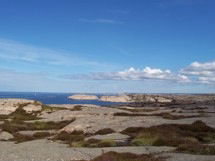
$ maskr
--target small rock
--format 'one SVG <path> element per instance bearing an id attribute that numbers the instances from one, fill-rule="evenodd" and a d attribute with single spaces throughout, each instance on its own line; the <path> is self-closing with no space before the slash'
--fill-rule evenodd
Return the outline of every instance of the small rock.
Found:
<path id="1" fill-rule="evenodd" d="M 126 142 L 127 144 L 129 138 L 131 138 L 127 135 L 125 135 L 118 133 L 111 133 L 113 134 L 99 135 L 95 135 L 87 138 L 87 140 L 91 139 L 106 140 L 112 140 L 116 142 L 118 144 L 122 145 L 126 145 Z"/>
<path id="2" fill-rule="evenodd" d="M 85 132 L 85 128 L 87 128 L 80 125 L 76 125 L 74 126 L 67 126 L 60 130 L 60 132 L 64 131 L 68 133 L 72 133 L 76 131 L 83 132 Z"/>

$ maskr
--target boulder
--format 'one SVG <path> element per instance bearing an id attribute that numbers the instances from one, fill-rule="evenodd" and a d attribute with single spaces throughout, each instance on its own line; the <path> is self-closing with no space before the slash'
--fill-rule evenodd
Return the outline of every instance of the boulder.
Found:
<path id="1" fill-rule="evenodd" d="M 7 132 L 3 131 L 1 132 L 0 130 L 0 141 L 5 141 L 9 140 L 13 138 L 13 135 Z"/>
<path id="2" fill-rule="evenodd" d="M 76 131 L 86 133 L 88 132 L 87 129 L 91 127 L 88 125 L 75 125 L 73 126 L 67 126 L 60 130 L 59 132 L 63 132 L 62 131 L 69 133 L 78 132 Z"/>

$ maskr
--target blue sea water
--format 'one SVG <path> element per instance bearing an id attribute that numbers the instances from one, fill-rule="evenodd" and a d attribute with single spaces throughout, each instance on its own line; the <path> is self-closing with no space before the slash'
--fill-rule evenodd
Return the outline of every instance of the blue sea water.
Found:
<path id="1" fill-rule="evenodd" d="M 121 103 L 105 102 L 97 100 L 76 100 L 68 99 L 68 96 L 70 96 L 74 94 L 75 93 L 52 93 L 30 92 L 0 92 L 0 98 L 14 98 L 25 99 L 36 100 L 41 102 L 44 104 L 93 104 L 103 106 L 113 105 L 115 104 L 119 104 Z M 93 95 L 102 96 L 99 94 L 95 94 Z"/>

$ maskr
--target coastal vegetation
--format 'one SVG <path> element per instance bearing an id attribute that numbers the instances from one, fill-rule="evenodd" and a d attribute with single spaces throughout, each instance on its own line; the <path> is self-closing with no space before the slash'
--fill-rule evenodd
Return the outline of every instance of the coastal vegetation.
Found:
<path id="1" fill-rule="evenodd" d="M 118 112 L 113 114 L 115 115 L 113 116 L 127 116 L 131 117 L 140 116 L 159 116 L 165 119 L 174 120 L 189 118 L 201 117 L 205 117 L 206 115 L 201 114 L 195 115 L 189 115 L 191 116 L 187 115 L 188 116 L 182 115 L 174 115 L 170 113 L 165 112 L 159 113 L 153 113 L 149 114 L 143 113 L 130 113 L 122 112 Z"/>
<path id="2" fill-rule="evenodd" d="M 202 153 L 210 155 L 215 155 L 214 146 L 207 146 L 203 144 L 215 143 L 215 129 L 208 126 L 203 122 L 201 121 L 197 121 L 191 124 L 165 124 L 157 126 L 153 126 L 148 128 L 139 127 L 134 127 L 128 128 L 122 131 L 123 134 L 128 134 L 131 138 L 130 145 L 141 146 L 170 146 L 177 147 L 176 151 L 181 152 L 190 152 L 196 154 Z M 200 148 L 196 148 L 195 145 L 198 147 Z"/>

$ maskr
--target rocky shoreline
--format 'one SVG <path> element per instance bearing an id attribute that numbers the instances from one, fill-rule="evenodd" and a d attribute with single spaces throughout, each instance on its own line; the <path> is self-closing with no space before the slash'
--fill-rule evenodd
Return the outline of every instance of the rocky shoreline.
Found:
<path id="1" fill-rule="evenodd" d="M 105 95 L 99 96 L 101 97 L 94 95 L 76 94 L 68 97 L 69 99 L 86 100 L 96 100 L 108 102 L 113 102 L 132 103 L 143 103 L 148 104 L 157 103 L 161 103 L 168 104 L 166 103 L 179 104 L 183 104 L 202 103 L 215 103 L 215 95 L 211 94 L 188 94 L 184 95 L 164 94 L 131 94 L 111 95 Z"/>
<path id="2" fill-rule="evenodd" d="M 20 99 L 0 99 L 0 160 L 8 161 L 15 160 L 19 161 L 28 160 L 45 160 L 49 159 L 54 160 L 93 160 L 97 161 L 96 157 L 100 156 L 99 160 L 103 161 L 105 157 L 114 156 L 119 158 L 123 158 L 124 153 L 132 153 L 133 157 L 140 157 L 140 161 L 147 157 L 148 161 L 159 161 L 163 160 L 172 161 L 190 160 L 211 161 L 215 159 L 215 123 L 215 95 L 135 95 L 124 95 L 123 99 L 129 100 L 128 104 L 120 105 L 116 105 L 113 107 L 107 107 L 92 105 L 73 105 L 69 104 L 61 105 L 45 105 L 37 101 Z M 102 99 L 118 100 L 122 98 L 108 96 Z M 113 151 L 117 153 L 109 152 Z"/>

